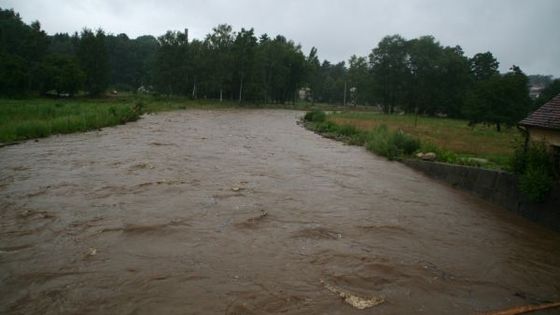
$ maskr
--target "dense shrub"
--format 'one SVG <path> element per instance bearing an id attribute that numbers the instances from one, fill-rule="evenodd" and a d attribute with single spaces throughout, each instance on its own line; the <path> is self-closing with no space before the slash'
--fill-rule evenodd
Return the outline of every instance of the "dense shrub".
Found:
<path id="1" fill-rule="evenodd" d="M 558 174 L 555 174 L 552 155 L 548 152 L 546 146 L 542 143 L 533 143 L 526 147 L 521 145 L 515 150 L 510 166 L 512 171 L 519 176 L 519 188 L 528 200 L 536 202 L 545 200 L 552 188 L 555 178 L 558 178 Z"/>
<path id="2" fill-rule="evenodd" d="M 525 171 L 519 178 L 519 188 L 528 200 L 538 202 L 545 200 L 549 193 L 551 189 L 554 182 L 554 179 L 546 168 L 541 166 L 530 165 Z"/>
<path id="3" fill-rule="evenodd" d="M 417 139 L 410 136 L 406 134 L 401 131 L 392 134 L 392 141 L 394 145 L 398 148 L 401 154 L 406 155 L 411 155 L 420 148 L 420 141 Z"/>
<path id="4" fill-rule="evenodd" d="M 389 131 L 385 125 L 381 125 L 369 133 L 366 138 L 366 149 L 375 153 L 386 157 L 390 160 L 398 159 L 399 157 L 404 156 L 411 155 L 420 148 L 420 141 L 400 131 L 394 132 Z"/>
<path id="5" fill-rule="evenodd" d="M 323 122 L 326 120 L 326 116 L 325 112 L 317 110 L 312 110 L 314 111 L 308 112 L 306 113 L 304 117 L 304 121 L 313 122 Z"/>
<path id="6" fill-rule="evenodd" d="M 309 127 L 317 132 L 327 136 L 341 140 L 353 145 L 365 145 L 368 150 L 392 160 L 411 155 L 420 148 L 420 141 L 401 131 L 394 132 L 389 130 L 386 125 L 381 125 L 369 132 L 361 130 L 351 125 L 339 125 L 326 119 L 325 113 L 321 111 L 313 111 L 307 113 L 304 117 L 304 121 L 310 122 Z"/>

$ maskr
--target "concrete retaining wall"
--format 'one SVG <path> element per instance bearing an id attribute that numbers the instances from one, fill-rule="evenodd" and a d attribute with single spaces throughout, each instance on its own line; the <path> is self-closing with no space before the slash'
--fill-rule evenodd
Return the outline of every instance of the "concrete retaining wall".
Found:
<path id="1" fill-rule="evenodd" d="M 403 163 L 426 174 L 431 177 L 444 181 L 457 188 L 471 192 L 482 198 L 523 216 L 538 223 L 560 232 L 560 185 L 556 185 L 547 200 L 542 203 L 532 203 L 523 198 L 517 184 L 517 178 L 512 174 L 500 171 L 481 169 L 479 168 L 418 160 L 404 160 Z"/>

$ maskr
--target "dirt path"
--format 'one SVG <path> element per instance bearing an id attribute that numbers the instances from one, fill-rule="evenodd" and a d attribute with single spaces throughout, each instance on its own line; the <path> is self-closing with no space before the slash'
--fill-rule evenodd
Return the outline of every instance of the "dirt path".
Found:
<path id="1" fill-rule="evenodd" d="M 0 149 L 0 313 L 27 314 L 270 314 L 461 314 L 530 303 L 560 300 L 560 236 L 468 195 L 434 181 L 398 163 L 388 162 L 361 149 L 322 138 L 296 125 L 299 112 L 266 110 L 183 111 L 149 116 L 141 121 L 97 132 L 54 137 Z M 336 290 L 385 299 L 385 303 L 366 310 L 356 310 L 335 295 Z"/>

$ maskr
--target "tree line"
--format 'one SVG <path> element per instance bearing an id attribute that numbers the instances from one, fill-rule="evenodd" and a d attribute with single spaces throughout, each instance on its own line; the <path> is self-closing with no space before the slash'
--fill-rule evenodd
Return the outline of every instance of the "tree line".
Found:
<path id="1" fill-rule="evenodd" d="M 470 57 L 466 56 L 460 46 L 451 47 L 442 45 L 431 35 L 407 40 L 399 35 L 385 36 L 367 56 L 352 56 L 348 62 L 331 63 L 326 60 L 320 61 L 316 47 L 305 55 L 300 46 L 282 36 L 256 35 L 253 29 L 242 29 L 236 32 L 228 24 L 218 25 L 203 40 L 189 39 L 188 31 L 169 31 L 160 37 L 142 36 L 132 40 L 125 34 L 112 35 L 100 30 L 83 29 L 80 33 L 47 35 L 36 21 L 27 26 L 16 11 L 0 9 L 0 95 L 9 97 L 33 94 L 73 95 L 81 91 L 93 96 L 101 95 L 110 89 L 147 92 L 165 95 L 181 95 L 195 99 L 202 98 L 243 102 L 276 103 L 295 102 L 301 95 L 310 102 L 341 103 L 378 106 L 386 113 L 400 112 L 466 118 L 472 123 L 494 123 L 499 130 L 502 125 L 512 125 L 525 116 L 534 104 L 528 93 L 528 78 L 518 66 L 512 66 L 509 72 L 502 74 L 498 71 L 499 63 L 490 52 L 482 52 Z M 555 95 L 559 80 L 550 82 L 551 91 L 544 90 L 543 95 Z"/>

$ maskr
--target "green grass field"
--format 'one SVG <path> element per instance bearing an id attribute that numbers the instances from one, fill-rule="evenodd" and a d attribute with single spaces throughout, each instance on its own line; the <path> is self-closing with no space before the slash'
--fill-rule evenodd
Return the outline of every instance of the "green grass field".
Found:
<path id="1" fill-rule="evenodd" d="M 395 131 L 399 130 L 420 140 L 422 144 L 421 150 L 427 151 L 434 150 L 455 155 L 454 159 L 474 157 L 486 159 L 490 162 L 486 166 L 502 168 L 507 166 L 513 153 L 514 147 L 522 141 L 522 136 L 515 128 L 507 129 L 497 132 L 493 126 L 477 125 L 473 127 L 468 126 L 467 121 L 456 119 L 418 116 L 417 118 L 413 115 L 387 115 L 376 112 L 344 112 L 327 115 L 327 120 L 340 125 L 349 125 L 364 131 L 372 131 L 382 125 L 387 126 L 389 130 Z"/>
<path id="2" fill-rule="evenodd" d="M 140 109 L 135 107 L 135 103 L 130 100 L 116 100 L 108 99 L 94 100 L 72 99 L 68 100 L 58 99 L 5 100 L 0 100 L 0 142 L 5 143 L 20 140 L 44 137 L 53 134 L 60 134 L 97 129 L 108 126 L 115 125 L 137 120 L 141 113 Z"/>

